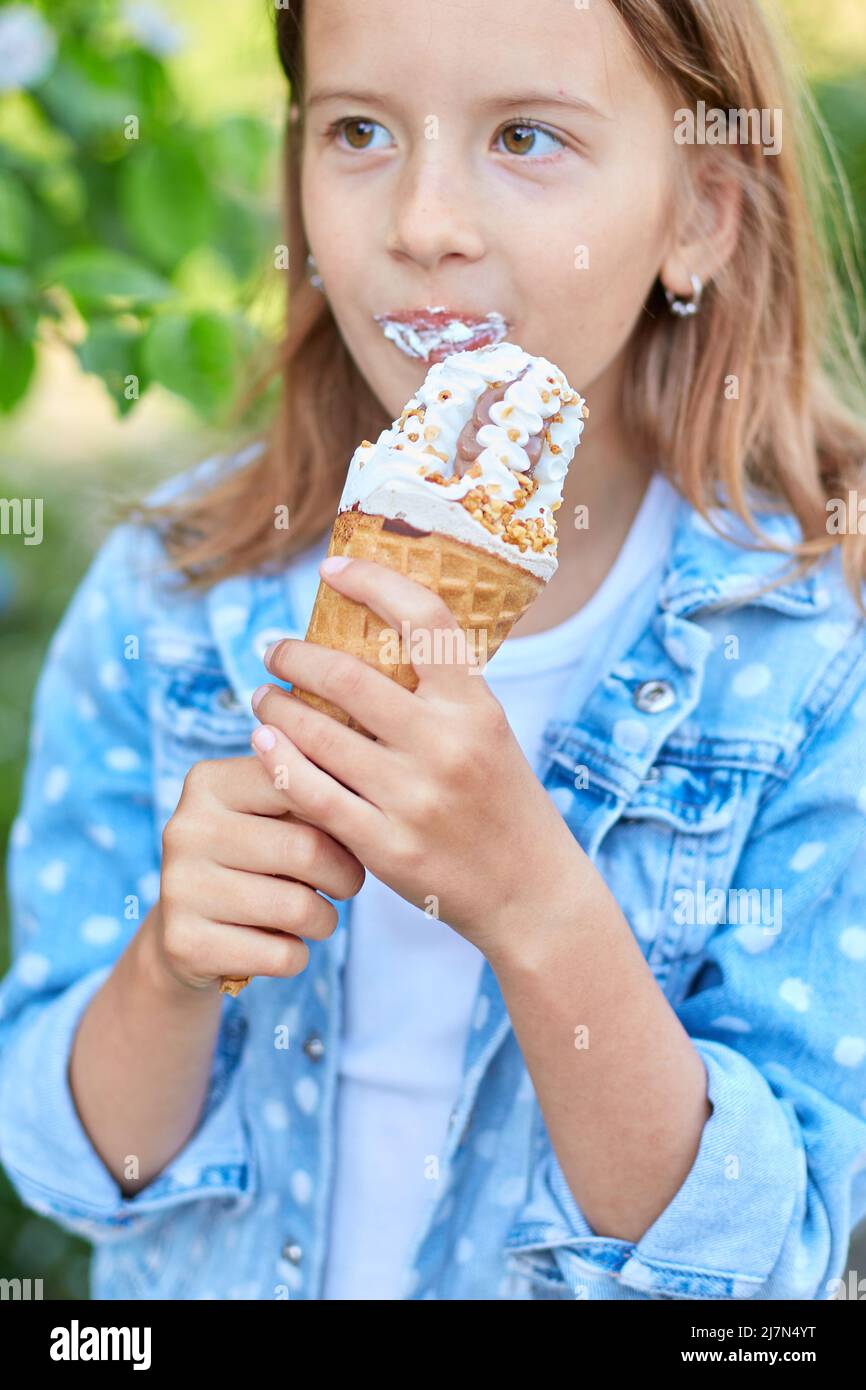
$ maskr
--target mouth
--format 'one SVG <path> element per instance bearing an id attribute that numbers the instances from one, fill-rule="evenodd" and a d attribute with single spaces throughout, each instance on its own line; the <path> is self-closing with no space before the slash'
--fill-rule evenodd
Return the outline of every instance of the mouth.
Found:
<path id="1" fill-rule="evenodd" d="M 482 317 L 474 313 L 439 306 L 434 308 L 420 308 L 373 316 L 385 335 L 405 355 L 432 363 L 439 362 L 452 353 L 472 350 L 496 344 L 504 339 L 511 326 L 499 312 L 491 311 Z"/>

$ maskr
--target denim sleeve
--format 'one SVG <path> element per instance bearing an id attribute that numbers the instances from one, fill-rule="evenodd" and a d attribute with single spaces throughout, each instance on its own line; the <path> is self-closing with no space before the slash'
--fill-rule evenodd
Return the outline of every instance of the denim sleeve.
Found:
<path id="1" fill-rule="evenodd" d="M 749 834 L 732 886 L 742 890 L 769 889 L 779 910 L 772 923 L 729 912 L 705 946 L 704 959 L 687 997 L 675 1008 L 705 1066 L 711 1112 L 692 1167 L 671 1202 L 636 1243 L 596 1234 L 578 1208 L 543 1126 L 528 1204 L 509 1243 L 517 1264 L 528 1261 L 536 1276 L 582 1297 L 606 1274 L 614 1297 L 706 1299 L 826 1300 L 839 1295 L 852 1230 L 866 1210 L 866 655 L 805 744 L 792 774 L 764 803 Z"/>
<path id="2" fill-rule="evenodd" d="M 130 1198 L 126 1198 L 91 1143 L 78 1115 L 68 1080 L 69 1057 L 80 1017 L 158 896 L 161 843 L 155 827 L 147 698 L 145 622 L 151 563 L 159 551 L 153 534 L 128 524 L 112 531 L 78 588 L 52 640 L 36 688 L 22 798 L 12 831 L 7 863 L 12 925 L 12 965 L 0 985 L 0 1159 L 22 1201 L 92 1241 L 107 1240 L 156 1220 L 163 1208 L 208 1196 L 248 1201 L 255 1183 L 251 1147 L 240 1096 L 245 1020 L 240 1001 L 226 997 L 206 1096 L 195 1134 L 154 1180 Z"/>

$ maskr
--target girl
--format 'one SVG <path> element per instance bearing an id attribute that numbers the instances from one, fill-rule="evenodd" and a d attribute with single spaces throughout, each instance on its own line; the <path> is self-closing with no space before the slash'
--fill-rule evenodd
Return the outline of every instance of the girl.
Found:
<path id="1" fill-rule="evenodd" d="M 862 387 L 841 303 L 815 217 L 827 183 L 802 131 L 802 86 L 755 0 L 604 0 L 598 4 L 313 0 L 277 9 L 279 51 L 293 94 L 286 153 L 292 275 L 282 408 L 272 438 L 173 482 L 108 537 L 56 634 L 36 693 L 32 751 L 10 858 L 16 958 L 2 989 L 1 1158 L 24 1201 L 94 1241 L 93 1297 L 301 1299 L 829 1299 L 844 1268 L 851 1230 L 866 1208 L 866 664 L 863 537 L 858 532 L 866 427 L 849 402 Z M 351 657 L 302 641 L 320 577 L 400 628 L 451 626 L 450 611 L 424 588 L 376 564 L 321 565 L 350 452 L 399 413 L 458 323 L 471 347 L 495 317 L 525 350 L 550 357 L 592 405 L 560 514 L 560 572 L 480 680 L 458 665 L 421 665 L 415 694 Z M 375 743 L 285 694 L 291 683 L 336 702 L 378 737 Z M 221 976 L 255 977 L 235 999 L 219 992 Z M 725 141 L 703 138 L 708 112 Z"/>

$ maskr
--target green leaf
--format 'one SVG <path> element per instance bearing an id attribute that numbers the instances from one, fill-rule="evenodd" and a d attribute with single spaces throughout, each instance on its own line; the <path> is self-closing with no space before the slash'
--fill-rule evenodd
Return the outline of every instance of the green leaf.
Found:
<path id="1" fill-rule="evenodd" d="M 135 95 L 118 83 L 117 69 L 106 58 L 94 52 L 82 49 L 60 59 L 51 73 L 38 89 L 38 96 L 59 128 L 76 140 L 87 139 L 104 132 L 121 132 L 127 114 L 141 114 L 136 105 Z"/>
<path id="2" fill-rule="evenodd" d="M 142 361 L 150 376 L 169 390 L 189 401 L 200 413 L 208 417 L 215 416 L 231 398 L 237 379 L 238 327 L 234 320 L 212 313 L 199 313 L 190 315 L 173 314 L 160 316 L 153 322 L 142 343 Z"/>
<path id="3" fill-rule="evenodd" d="M 260 210 L 224 197 L 219 203 L 217 221 L 213 237 L 213 245 L 238 280 L 243 280 L 257 270 L 262 271 L 272 260 L 274 243 L 279 239 L 279 230 L 276 221 L 268 236 L 270 224 Z"/>
<path id="4" fill-rule="evenodd" d="M 0 264 L 0 305 L 19 305 L 28 300 L 33 294 L 33 286 L 26 272 L 19 268 Z"/>
<path id="5" fill-rule="evenodd" d="M 228 189 L 248 194 L 258 195 L 266 191 L 276 173 L 276 161 L 278 146 L 276 133 L 269 124 L 250 116 L 229 117 L 204 133 L 205 158 L 213 178 Z"/>
<path id="6" fill-rule="evenodd" d="M 132 258 L 119 251 L 92 247 L 75 249 L 56 258 L 43 269 L 43 284 L 63 284 L 85 316 L 94 309 L 115 308 L 131 308 L 153 305 L 171 296 L 172 288 L 169 283 Z"/>
<path id="7" fill-rule="evenodd" d="M 101 378 L 121 415 L 128 414 L 145 390 L 141 372 L 140 355 L 141 330 L 123 325 L 111 319 L 99 318 L 91 322 L 86 340 L 76 347 L 76 353 L 84 370 Z"/>
<path id="8" fill-rule="evenodd" d="M 20 262 L 27 259 L 31 224 L 31 208 L 21 181 L 4 171 L 0 171 L 0 259 Z"/>
<path id="9" fill-rule="evenodd" d="M 30 340 L 13 329 L 0 318 L 0 410 L 9 413 L 22 400 L 28 390 L 35 366 L 35 352 Z"/>
<path id="10" fill-rule="evenodd" d="M 193 142 L 178 135 L 175 142 L 135 149 L 124 162 L 121 172 L 120 201 L 126 232 L 133 245 L 144 255 L 165 271 L 172 271 L 187 253 L 210 237 L 215 222 L 216 207 L 209 179 Z"/>

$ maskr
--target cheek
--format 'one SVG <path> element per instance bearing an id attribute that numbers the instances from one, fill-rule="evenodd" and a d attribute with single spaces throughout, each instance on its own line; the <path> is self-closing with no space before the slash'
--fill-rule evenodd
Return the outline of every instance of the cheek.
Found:
<path id="1" fill-rule="evenodd" d="M 580 333 L 587 342 L 595 339 L 601 352 L 618 345 L 614 340 L 632 326 L 655 280 L 665 254 L 668 226 L 658 189 L 648 189 L 638 175 L 632 192 L 625 174 L 603 186 L 597 181 L 587 187 L 586 194 L 571 204 L 567 216 L 551 228 L 530 262 L 529 297 L 545 307 L 545 318 L 567 327 L 569 334 Z"/>
<path id="2" fill-rule="evenodd" d="M 352 255 L 352 242 L 345 233 L 338 200 L 335 196 L 330 182 L 319 173 L 311 173 L 302 180 L 302 197 L 303 217 L 309 243 L 314 249 L 318 263 L 323 269 L 327 267 L 329 277 L 341 274 L 342 262 L 339 252 L 345 241 L 345 249 L 348 256 Z"/>

